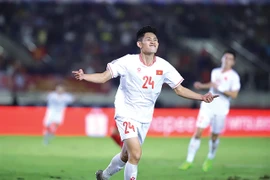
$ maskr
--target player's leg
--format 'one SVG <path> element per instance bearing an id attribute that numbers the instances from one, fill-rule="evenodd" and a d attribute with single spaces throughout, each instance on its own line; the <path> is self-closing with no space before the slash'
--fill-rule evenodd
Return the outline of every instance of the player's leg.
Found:
<path id="1" fill-rule="evenodd" d="M 47 125 L 45 125 L 44 128 L 43 143 L 46 145 L 50 144 L 49 143 L 50 138 L 51 134 L 49 128 L 49 126 Z"/>
<path id="2" fill-rule="evenodd" d="M 188 148 L 188 152 L 186 160 L 179 168 L 182 170 L 186 170 L 192 167 L 192 164 L 194 160 L 196 154 L 200 146 L 201 142 L 201 137 L 203 132 L 205 128 L 209 126 L 211 118 L 209 113 L 208 112 L 201 109 L 200 110 L 197 119 L 196 125 L 197 127 L 195 132 L 193 136 L 190 141 Z"/>
<path id="3" fill-rule="evenodd" d="M 59 126 L 59 123 L 58 122 L 55 122 L 51 123 L 50 127 L 50 131 L 52 135 L 56 135 L 55 134 Z"/>
<path id="4" fill-rule="evenodd" d="M 96 174 L 96 179 L 99 180 L 106 180 L 108 179 L 114 174 L 121 170 L 126 164 L 125 173 L 125 177 L 132 176 L 136 179 L 137 171 L 137 161 L 136 161 L 138 154 L 140 155 L 141 155 L 141 149 L 140 144 L 138 139 L 137 124 L 131 121 L 120 120 L 116 120 L 117 126 L 118 127 L 121 138 L 124 142 L 121 153 L 116 155 L 112 160 L 108 167 L 104 170 L 105 171 L 99 170 Z M 139 154 L 137 151 L 138 147 L 139 147 Z"/>
<path id="5" fill-rule="evenodd" d="M 150 123 L 139 123 L 138 125 L 137 123 L 137 128 L 138 134 L 137 132 L 137 137 L 131 138 L 124 141 L 126 142 L 124 142 L 127 147 L 129 156 L 128 161 L 125 168 L 124 180 L 135 180 L 137 179 L 138 169 L 138 164 L 140 160 L 142 153 L 141 145 L 142 145 L 145 139 L 147 134 L 150 127 Z"/>
<path id="6" fill-rule="evenodd" d="M 51 137 L 50 126 L 52 122 L 52 121 L 49 117 L 48 119 L 48 115 L 46 113 L 44 120 L 44 124 L 43 122 L 44 126 L 44 130 L 43 143 L 46 145 L 50 144 L 49 143 L 49 141 Z"/>
<path id="7" fill-rule="evenodd" d="M 142 152 L 141 147 L 141 145 L 139 141 L 138 137 L 133 137 L 135 138 L 126 139 L 124 142 L 124 143 L 127 148 L 128 154 L 128 162 L 126 163 L 124 175 L 124 180 L 136 180 L 137 178 L 138 168 L 138 164 L 140 160 Z"/>
<path id="8" fill-rule="evenodd" d="M 196 153 L 200 146 L 201 141 L 200 139 L 202 134 L 204 130 L 204 128 L 197 128 L 195 132 L 193 137 L 191 138 L 188 148 L 188 152 L 186 160 L 179 168 L 179 169 L 184 170 L 186 170 L 192 167 L 192 164 L 194 160 Z"/>
<path id="9" fill-rule="evenodd" d="M 222 131 L 224 127 L 226 116 L 222 116 L 224 115 L 220 116 L 214 116 L 213 120 L 211 124 L 211 137 L 209 141 L 209 152 L 207 158 L 204 162 L 202 167 L 204 171 L 209 171 L 212 167 L 213 160 L 216 154 L 217 149 L 219 144 L 219 135 Z"/>
<path id="10" fill-rule="evenodd" d="M 127 148 L 124 144 L 121 151 L 121 152 L 114 156 L 111 161 L 107 168 L 104 171 L 100 170 L 96 173 L 96 179 L 99 180 L 106 180 L 110 178 L 113 175 L 123 169 L 125 165 L 128 160 L 128 155 Z"/>
<path id="11" fill-rule="evenodd" d="M 127 148 L 128 152 L 128 161 L 125 168 L 124 176 L 124 180 L 135 180 L 137 179 L 138 169 L 138 164 L 140 160 L 142 152 L 141 146 L 143 143 L 145 139 L 147 134 L 150 127 L 150 123 L 136 123 L 137 137 L 135 137 L 128 139 L 125 140 L 124 143 Z"/>
<path id="12" fill-rule="evenodd" d="M 200 146 L 201 142 L 201 137 L 204 130 L 204 128 L 197 127 L 196 131 L 193 137 L 191 138 L 188 149 L 188 153 L 186 161 L 192 163 L 194 160 L 196 153 Z"/>
<path id="13" fill-rule="evenodd" d="M 217 133 L 213 133 L 212 131 L 211 138 L 209 141 L 209 148 L 208 159 L 214 159 L 214 158 L 216 154 L 217 149 L 219 144 L 219 134 Z"/>
<path id="14" fill-rule="evenodd" d="M 47 123 L 45 127 L 44 140 L 44 144 L 48 145 L 51 140 L 55 135 L 55 133 L 59 126 L 59 124 L 53 121 L 51 121 Z"/>
<path id="15" fill-rule="evenodd" d="M 120 171 L 125 165 L 124 180 L 128 180 L 132 179 L 136 180 L 138 171 L 137 168 L 141 155 L 141 147 L 138 138 L 134 137 L 135 138 L 131 138 L 124 140 L 124 144 L 121 153 L 115 155 L 108 166 L 104 171 L 100 170 L 96 173 L 96 179 L 99 180 L 107 180 L 116 173 Z"/>
<path id="16" fill-rule="evenodd" d="M 53 135 L 54 137 L 56 133 L 56 131 L 57 131 L 59 126 L 62 124 L 63 124 L 64 118 L 64 113 L 63 112 L 61 113 L 55 114 L 54 120 L 52 126 L 51 127 L 51 131 Z"/>
<path id="17" fill-rule="evenodd" d="M 116 125 L 115 125 L 112 130 L 111 137 L 115 142 L 115 143 L 121 147 L 123 146 L 123 143 L 121 139 L 120 134 Z"/>
<path id="18" fill-rule="evenodd" d="M 55 135 L 56 132 L 60 124 L 62 124 L 62 123 L 64 119 L 64 113 L 57 113 L 48 109 L 46 112 L 44 119 L 45 132 L 44 135 L 44 143 L 47 144 L 48 144 Z"/>

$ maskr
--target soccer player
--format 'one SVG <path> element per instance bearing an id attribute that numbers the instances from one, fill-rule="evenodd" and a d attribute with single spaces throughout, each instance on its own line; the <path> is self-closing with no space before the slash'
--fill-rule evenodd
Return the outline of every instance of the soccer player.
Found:
<path id="1" fill-rule="evenodd" d="M 167 83 L 175 92 L 179 96 L 190 99 L 199 100 L 209 103 L 219 95 L 214 96 L 210 93 L 203 95 L 194 92 L 182 86 L 183 77 L 178 73 L 174 67 L 162 58 L 155 56 L 159 45 L 157 36 L 156 35 L 156 29 L 149 26 L 147 26 L 140 29 L 137 33 L 137 45 L 140 49 L 140 54 L 126 55 L 107 64 L 107 70 L 102 73 L 88 74 L 84 74 L 82 69 L 72 72 L 77 80 L 84 80 L 95 83 L 104 83 L 111 79 L 120 76 L 120 84 L 115 97 L 115 119 L 121 138 L 124 143 L 121 153 L 115 155 L 108 166 L 105 170 L 98 170 L 96 173 L 96 180 L 106 180 L 125 167 L 124 174 L 124 180 L 136 180 L 138 171 L 137 167 L 141 157 L 142 151 L 141 146 L 144 141 L 151 123 L 154 109 L 155 102 L 161 91 L 163 83 Z"/>
<path id="2" fill-rule="evenodd" d="M 240 79 L 238 73 L 232 69 L 235 63 L 236 53 L 230 50 L 226 50 L 221 59 L 221 67 L 213 69 L 211 73 L 211 82 L 205 83 L 195 82 L 193 86 L 197 89 L 210 89 L 210 93 L 218 94 L 220 96 L 216 100 L 211 103 L 202 102 L 200 108 L 198 115 L 196 124 L 197 128 L 196 131 L 189 144 L 187 157 L 186 161 L 179 168 L 183 170 L 189 169 L 192 165 L 195 155 L 200 146 L 200 139 L 204 129 L 211 125 L 211 138 L 209 141 L 209 152 L 207 157 L 202 167 L 203 171 L 207 171 L 211 169 L 213 160 L 215 156 L 219 143 L 219 135 L 222 131 L 224 127 L 226 117 L 229 112 L 230 102 L 230 98 L 236 98 L 240 89 Z"/>
<path id="3" fill-rule="evenodd" d="M 72 103 L 74 100 L 73 96 L 66 92 L 64 87 L 62 85 L 58 85 L 55 90 L 47 95 L 47 107 L 44 119 L 44 125 L 45 129 L 44 138 L 44 145 L 48 145 L 50 141 L 55 134 L 57 129 L 63 122 L 64 117 L 65 113 L 65 110 L 68 104 Z"/>

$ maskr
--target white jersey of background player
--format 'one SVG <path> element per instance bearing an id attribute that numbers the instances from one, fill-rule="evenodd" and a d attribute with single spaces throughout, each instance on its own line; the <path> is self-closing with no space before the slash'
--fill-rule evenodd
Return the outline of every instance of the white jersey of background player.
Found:
<path id="1" fill-rule="evenodd" d="M 50 139 L 55 133 L 59 125 L 61 125 L 63 122 L 66 108 L 69 104 L 73 102 L 73 96 L 68 93 L 66 93 L 64 87 L 60 85 L 56 86 L 56 90 L 52 92 L 47 95 L 47 107 L 44 119 L 45 134 L 44 135 L 44 144 L 48 144 Z"/>
<path id="2" fill-rule="evenodd" d="M 180 169 L 185 170 L 191 167 L 196 153 L 199 148 L 200 144 L 200 138 L 204 129 L 211 125 L 211 138 L 209 141 L 209 151 L 208 156 L 202 167 L 204 171 L 210 170 L 212 166 L 212 161 L 215 156 L 216 152 L 219 142 L 218 136 L 222 131 L 224 127 L 226 117 L 229 112 L 230 106 L 230 102 L 231 98 L 236 98 L 240 89 L 240 79 L 238 73 L 232 69 L 235 63 L 235 53 L 229 50 L 224 52 L 222 59 L 221 58 L 222 63 L 221 67 L 213 69 L 211 73 L 211 82 L 205 83 L 195 82 L 194 85 L 196 89 L 210 89 L 211 93 L 219 94 L 219 98 L 209 104 L 202 102 L 197 119 L 197 129 L 194 136 L 191 140 L 189 145 L 187 159 L 185 163 L 180 166 Z"/>
<path id="3" fill-rule="evenodd" d="M 107 69 L 104 73 L 84 74 L 82 70 L 72 72 L 77 80 L 84 80 L 95 83 L 104 83 L 113 78 L 120 76 L 120 84 L 115 99 L 115 119 L 121 138 L 124 143 L 121 153 L 114 156 L 109 165 L 104 171 L 100 170 L 96 172 L 96 180 L 107 180 L 114 174 L 119 171 L 125 166 L 124 176 L 124 180 L 137 180 L 137 167 L 142 153 L 141 146 L 145 138 L 151 122 L 153 114 L 155 102 L 161 91 L 163 83 L 167 83 L 175 92 L 178 95 L 186 98 L 210 102 L 216 97 L 209 93 L 203 96 L 192 91 L 180 85 L 184 78 L 168 63 L 168 62 L 161 58 L 155 56 L 159 44 L 156 35 L 156 30 L 149 26 L 141 28 L 137 33 L 137 46 L 141 49 L 141 54 L 127 55 L 112 62 L 107 65 Z"/>

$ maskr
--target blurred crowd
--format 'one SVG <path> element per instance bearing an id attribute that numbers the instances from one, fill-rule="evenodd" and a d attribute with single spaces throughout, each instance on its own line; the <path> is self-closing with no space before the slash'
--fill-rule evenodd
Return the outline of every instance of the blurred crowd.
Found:
<path id="1" fill-rule="evenodd" d="M 195 80 L 206 82 L 210 80 L 210 73 L 213 68 L 219 65 L 206 50 L 202 49 L 200 54 L 193 54 L 189 49 L 179 46 L 177 41 L 182 37 L 195 37 L 206 38 L 219 37 L 225 42 L 232 39 L 236 40 L 249 50 L 257 55 L 262 60 L 270 64 L 270 38 L 269 34 L 270 24 L 270 15 L 269 6 L 261 6 L 257 5 L 247 6 L 205 6 L 149 4 L 138 5 L 116 4 L 91 4 L 87 3 L 73 4 L 41 3 L 22 3 L 16 4 L 12 3 L 0 4 L 0 32 L 26 48 L 30 53 L 38 66 L 27 67 L 0 48 L 0 88 L 11 88 L 22 91 L 49 90 L 57 83 L 63 83 L 69 86 L 73 91 L 96 92 L 108 92 L 112 86 L 117 85 L 117 79 L 106 85 L 98 85 L 76 82 L 71 76 L 71 70 L 82 68 L 88 73 L 104 71 L 107 63 L 128 53 L 137 53 L 135 34 L 140 27 L 146 25 L 154 25 L 158 30 L 158 36 L 160 44 L 158 55 L 168 60 L 185 78 L 184 85 L 190 88 Z M 269 90 L 268 86 L 264 87 L 256 86 L 260 89 Z M 246 74 L 240 74 L 244 80 Z"/>

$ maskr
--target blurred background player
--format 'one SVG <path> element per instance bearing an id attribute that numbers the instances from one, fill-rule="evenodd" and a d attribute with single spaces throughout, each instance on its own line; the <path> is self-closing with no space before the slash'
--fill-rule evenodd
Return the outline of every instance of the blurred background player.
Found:
<path id="1" fill-rule="evenodd" d="M 180 169 L 184 170 L 189 169 L 192 165 L 195 155 L 200 146 L 200 139 L 205 128 L 211 125 L 211 138 L 209 141 L 209 152 L 207 158 L 203 164 L 203 171 L 208 171 L 212 166 L 212 160 L 214 159 L 218 146 L 219 142 L 218 138 L 224 127 L 226 117 L 229 112 L 231 98 L 235 99 L 238 95 L 240 88 L 240 78 L 237 72 L 231 68 L 235 65 L 236 53 L 233 51 L 228 50 L 224 52 L 221 61 L 221 67 L 213 69 L 211 73 L 211 82 L 205 83 L 195 82 L 193 86 L 197 89 L 210 89 L 211 93 L 221 95 L 216 100 L 209 104 L 202 102 L 197 119 L 197 127 L 196 131 L 189 144 L 187 157 L 186 162 L 181 165 Z"/>
<path id="2" fill-rule="evenodd" d="M 51 139 L 55 134 L 57 129 L 63 122 L 65 114 L 66 106 L 67 108 L 68 104 L 72 103 L 74 100 L 73 96 L 65 91 L 65 89 L 63 85 L 57 85 L 55 89 L 55 91 L 51 92 L 47 95 L 47 107 L 44 119 L 44 125 L 45 129 L 44 138 L 44 144 L 48 144 Z"/>

